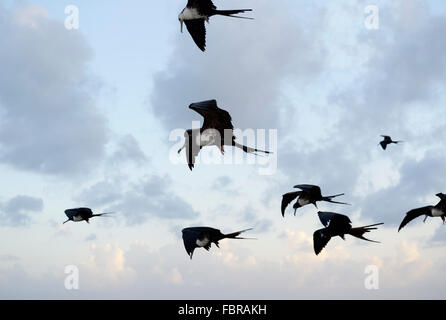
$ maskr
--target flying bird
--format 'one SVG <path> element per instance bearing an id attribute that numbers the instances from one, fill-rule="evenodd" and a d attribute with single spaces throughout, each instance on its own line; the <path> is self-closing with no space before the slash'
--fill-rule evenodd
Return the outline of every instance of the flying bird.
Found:
<path id="1" fill-rule="evenodd" d="M 183 149 L 186 149 L 186 156 L 189 168 L 191 172 L 194 167 L 196 157 L 204 146 L 217 146 L 223 155 L 224 153 L 224 145 L 237 147 L 248 153 L 254 153 L 259 152 L 269 154 L 270 152 L 248 147 L 240 144 L 235 141 L 236 138 L 233 134 L 233 129 L 232 118 L 228 112 L 218 107 L 216 100 L 209 100 L 190 104 L 189 108 L 202 115 L 204 119 L 203 126 L 199 129 L 190 129 L 186 131 L 184 135 L 185 139 L 185 143 L 178 151 L 179 154 Z"/>
<path id="2" fill-rule="evenodd" d="M 416 218 L 424 215 L 425 217 L 423 222 L 425 222 L 428 217 L 440 217 L 445 224 L 446 216 L 446 194 L 439 193 L 435 195 L 441 199 L 435 206 L 427 206 L 411 210 L 407 212 L 404 218 L 399 227 L 398 232 L 411 221 Z"/>
<path id="3" fill-rule="evenodd" d="M 70 221 L 76 222 L 85 221 L 88 223 L 91 218 L 105 215 L 110 214 L 112 213 L 109 213 L 93 214 L 92 210 L 89 208 L 77 208 L 73 209 L 69 209 L 65 210 L 65 213 L 68 218 L 69 219 L 62 223 L 64 224 Z"/>
<path id="4" fill-rule="evenodd" d="M 182 236 L 185 248 L 187 253 L 191 259 L 196 248 L 204 248 L 209 251 L 213 242 L 219 249 L 219 241 L 223 239 L 252 239 L 248 238 L 237 237 L 242 233 L 253 229 L 248 229 L 228 234 L 222 234 L 220 230 L 208 227 L 192 227 L 190 228 L 186 228 L 182 230 Z"/>
<path id="5" fill-rule="evenodd" d="M 341 214 L 329 212 L 318 212 L 319 219 L 325 227 L 314 232 L 313 237 L 314 251 L 317 256 L 327 244 L 332 237 L 338 236 L 345 240 L 345 235 L 349 234 L 360 239 L 371 242 L 379 243 L 379 242 L 365 238 L 363 235 L 366 233 L 377 229 L 376 226 L 384 224 L 380 223 L 367 226 L 353 228 L 350 219 L 346 216 Z"/>
<path id="6" fill-rule="evenodd" d="M 284 216 L 286 207 L 288 206 L 290 202 L 297 198 L 296 202 L 293 206 L 295 215 L 298 208 L 302 207 L 309 204 L 313 204 L 317 208 L 316 201 L 324 201 L 339 204 L 350 205 L 346 203 L 334 201 L 332 199 L 339 196 L 344 195 L 344 193 L 330 196 L 322 196 L 320 187 L 313 185 L 303 184 L 294 186 L 294 187 L 302 190 L 284 194 L 282 200 L 281 208 L 282 216 Z"/>
<path id="7" fill-rule="evenodd" d="M 209 17 L 216 15 L 220 15 L 237 18 L 253 19 L 245 17 L 235 16 L 237 14 L 252 11 L 252 9 L 223 10 L 217 10 L 216 7 L 211 0 L 188 0 L 186 7 L 181 12 L 178 18 L 181 25 L 181 32 L 183 32 L 183 23 L 185 23 L 188 31 L 196 44 L 200 50 L 205 51 L 206 43 L 206 33 L 205 22 L 209 22 Z"/>
<path id="8" fill-rule="evenodd" d="M 391 137 L 390 136 L 382 135 L 380 136 L 384 138 L 383 141 L 380 142 L 380 144 L 384 151 L 385 149 L 386 151 L 387 145 L 394 143 L 392 144 L 397 144 L 402 142 L 404 141 L 393 141 Z"/>

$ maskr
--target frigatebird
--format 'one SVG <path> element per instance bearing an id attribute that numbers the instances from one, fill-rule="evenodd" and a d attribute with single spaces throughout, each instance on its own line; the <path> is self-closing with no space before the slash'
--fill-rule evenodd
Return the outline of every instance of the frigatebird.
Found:
<path id="1" fill-rule="evenodd" d="M 317 256 L 327 244 L 332 237 L 338 236 L 345 240 L 345 235 L 349 234 L 360 239 L 371 242 L 379 243 L 380 242 L 368 239 L 363 236 L 366 233 L 377 229 L 376 226 L 384 224 L 381 223 L 360 227 L 353 228 L 350 219 L 346 216 L 341 214 L 329 212 L 318 212 L 319 219 L 325 227 L 314 232 L 313 237 L 314 251 Z"/>
<path id="2" fill-rule="evenodd" d="M 387 145 L 394 143 L 392 144 L 397 144 L 402 142 L 404 141 L 393 141 L 391 137 L 386 135 L 382 135 L 380 136 L 384 138 L 383 141 L 380 142 L 380 144 L 384 151 L 385 149 L 386 151 Z"/>
<path id="3" fill-rule="evenodd" d="M 425 215 L 424 223 L 428 217 L 440 217 L 443 221 L 444 224 L 446 220 L 446 194 L 439 193 L 435 195 L 440 198 L 440 201 L 434 206 L 431 205 L 411 210 L 407 212 L 404 218 L 399 227 L 398 232 L 406 225 L 411 221 L 420 216 Z"/>
<path id="4" fill-rule="evenodd" d="M 284 194 L 282 200 L 281 208 L 282 216 L 284 216 L 285 210 L 290 202 L 297 198 L 296 202 L 293 206 L 295 215 L 298 208 L 302 207 L 309 204 L 313 204 L 317 208 L 316 201 L 324 201 L 339 204 L 350 205 L 346 203 L 334 201 L 332 199 L 339 196 L 344 195 L 344 193 L 330 196 L 322 196 L 320 187 L 315 185 L 303 184 L 294 186 L 294 187 L 302 190 Z"/>
<path id="5" fill-rule="evenodd" d="M 206 31 L 205 22 L 209 22 L 209 17 L 216 15 L 220 15 L 237 18 L 250 19 L 246 17 L 234 16 L 236 14 L 252 11 L 252 9 L 223 10 L 218 10 L 211 0 L 188 0 L 186 7 L 181 12 L 178 18 L 181 25 L 181 32 L 183 32 L 183 22 L 184 22 L 191 36 L 198 47 L 204 52 L 206 45 Z"/>
<path id="6" fill-rule="evenodd" d="M 195 158 L 203 147 L 216 145 L 219 148 L 222 154 L 224 154 L 224 145 L 237 147 L 248 153 L 253 153 L 260 152 L 269 154 L 270 152 L 248 147 L 240 144 L 235 141 L 236 138 L 233 134 L 233 129 L 232 118 L 228 112 L 218 107 L 216 100 L 209 100 L 190 104 L 188 107 L 203 116 L 204 120 L 202 127 L 199 129 L 190 129 L 186 131 L 184 135 L 185 139 L 185 143 L 178 151 L 179 154 L 185 147 L 186 151 L 186 156 L 190 170 L 194 169 Z"/>
<path id="7" fill-rule="evenodd" d="M 85 221 L 88 223 L 91 218 L 105 215 L 110 214 L 112 213 L 109 213 L 93 214 L 92 210 L 89 208 L 77 208 L 73 209 L 68 209 L 64 211 L 66 215 L 69 219 L 62 223 L 64 224 L 70 221 L 76 222 Z"/>
<path id="8" fill-rule="evenodd" d="M 228 234 L 223 234 L 220 230 L 208 227 L 190 227 L 182 230 L 182 236 L 185 248 L 187 253 L 191 259 L 196 248 L 204 248 L 209 251 L 213 242 L 219 249 L 219 241 L 223 239 L 252 239 L 248 238 L 237 237 L 242 233 L 253 229 L 252 228 Z"/>

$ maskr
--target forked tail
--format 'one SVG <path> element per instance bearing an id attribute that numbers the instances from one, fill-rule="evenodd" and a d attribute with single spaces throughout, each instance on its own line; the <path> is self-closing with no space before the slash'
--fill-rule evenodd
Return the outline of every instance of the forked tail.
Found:
<path id="1" fill-rule="evenodd" d="M 271 152 L 258 149 L 245 146 L 246 145 L 242 145 L 234 141 L 233 141 L 232 145 L 243 150 L 244 152 L 249 153 L 254 153 L 259 152 L 267 154 L 271 154 Z"/>
<path id="2" fill-rule="evenodd" d="M 344 195 L 344 193 L 341 194 L 334 195 L 330 196 L 327 196 L 323 197 L 323 201 L 329 202 L 332 203 L 348 205 L 351 205 L 348 203 L 340 202 L 331 200 L 336 197 Z"/>
<path id="3" fill-rule="evenodd" d="M 353 228 L 350 230 L 349 234 L 355 237 L 371 242 L 379 243 L 379 241 L 376 241 L 365 238 L 363 235 L 366 233 L 377 229 L 376 226 L 382 225 L 385 223 L 377 223 L 379 224 L 375 224 L 361 227 Z"/>
<path id="4" fill-rule="evenodd" d="M 224 235 L 224 238 L 233 239 L 241 239 L 256 240 L 253 238 L 248 238 L 238 237 L 240 234 L 250 230 L 252 230 L 252 228 L 248 229 L 247 229 L 240 231 Z"/>
<path id="5" fill-rule="evenodd" d="M 238 9 L 236 10 L 216 10 L 214 11 L 214 15 L 220 15 L 237 18 L 246 19 L 250 19 L 252 20 L 253 18 L 248 17 L 234 16 L 234 14 L 244 13 L 245 12 L 252 11 L 252 9 Z"/>
<path id="6" fill-rule="evenodd" d="M 114 214 L 114 212 L 110 212 L 108 213 L 103 213 L 97 214 L 93 214 L 92 217 L 106 216 L 107 215 Z"/>

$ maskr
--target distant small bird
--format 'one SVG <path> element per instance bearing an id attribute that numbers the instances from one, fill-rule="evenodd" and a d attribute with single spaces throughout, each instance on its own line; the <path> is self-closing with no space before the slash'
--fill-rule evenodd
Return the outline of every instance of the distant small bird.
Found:
<path id="1" fill-rule="evenodd" d="M 384 138 L 384 140 L 380 142 L 380 144 L 384 151 L 385 149 L 386 151 L 387 145 L 394 143 L 392 144 L 397 144 L 402 142 L 404 141 L 393 141 L 391 137 L 390 136 L 382 135 L 380 136 Z"/>
<path id="2" fill-rule="evenodd" d="M 93 214 L 92 210 L 89 208 L 77 208 L 73 209 L 69 209 L 65 210 L 65 213 L 68 218 L 68 220 L 62 223 L 64 224 L 70 221 L 76 222 L 85 221 L 88 223 L 91 218 L 105 215 L 110 214 L 112 213 L 109 213 Z"/>
<path id="3" fill-rule="evenodd" d="M 182 229 L 182 236 L 185 248 L 187 253 L 192 260 L 193 253 L 196 248 L 204 248 L 209 251 L 213 242 L 219 248 L 219 241 L 226 238 L 231 239 L 252 239 L 248 238 L 237 237 L 242 233 L 253 229 L 252 228 L 228 234 L 221 234 L 220 230 L 208 227 L 193 227 L 189 228 Z"/>
<path id="4" fill-rule="evenodd" d="M 320 219 L 325 228 L 315 231 L 313 235 L 313 241 L 315 254 L 318 255 L 327 244 L 332 237 L 338 236 L 345 240 L 345 235 L 349 234 L 355 237 L 371 242 L 379 243 L 380 242 L 368 239 L 363 236 L 365 233 L 378 229 L 375 227 L 384 223 L 380 223 L 362 227 L 352 228 L 350 219 L 346 216 L 341 214 L 329 212 L 317 212 Z"/>
<path id="5" fill-rule="evenodd" d="M 303 190 L 301 191 L 291 192 L 283 195 L 281 207 L 282 216 L 284 216 L 285 210 L 290 202 L 297 198 L 296 202 L 293 206 L 295 215 L 298 208 L 302 207 L 309 204 L 313 204 L 317 208 L 316 201 L 324 201 L 339 204 L 349 205 L 348 203 L 338 202 L 331 200 L 334 198 L 339 196 L 344 195 L 344 193 L 331 196 L 322 196 L 320 187 L 313 185 L 303 184 L 294 186 L 294 187 Z"/>
<path id="6" fill-rule="evenodd" d="M 186 156 L 190 170 L 194 169 L 195 159 L 201 149 L 206 146 L 217 146 L 223 155 L 224 153 L 224 145 L 237 147 L 248 153 L 252 153 L 259 152 L 269 154 L 270 152 L 248 147 L 240 144 L 235 141 L 236 138 L 233 134 L 233 129 L 232 118 L 228 112 L 218 107 L 216 100 L 209 100 L 190 104 L 188 107 L 203 116 L 204 120 L 202 128 L 193 130 L 191 129 L 187 130 L 184 135 L 185 139 L 185 143 L 178 151 L 179 154 L 183 149 L 186 149 Z"/>
<path id="7" fill-rule="evenodd" d="M 398 232 L 406 225 L 411 221 L 420 216 L 425 215 L 424 222 L 426 221 L 428 217 L 440 217 L 445 224 L 446 216 L 446 195 L 442 193 L 437 193 L 436 196 L 440 198 L 440 201 L 434 206 L 431 205 L 411 210 L 407 212 L 404 218 L 399 227 Z"/>
<path id="8" fill-rule="evenodd" d="M 246 17 L 234 16 L 234 14 L 242 13 L 252 11 L 252 9 L 223 10 L 217 10 L 216 7 L 211 0 L 188 0 L 186 7 L 181 12 L 178 18 L 181 25 L 181 32 L 183 32 L 183 22 L 185 23 L 188 30 L 194 41 L 201 51 L 205 52 L 206 42 L 206 31 L 205 22 L 209 22 L 209 17 L 216 15 L 220 15 L 237 18 L 250 19 Z"/>

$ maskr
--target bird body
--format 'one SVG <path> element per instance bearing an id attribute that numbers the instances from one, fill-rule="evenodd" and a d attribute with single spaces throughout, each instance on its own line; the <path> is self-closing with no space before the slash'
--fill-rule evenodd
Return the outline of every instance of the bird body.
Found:
<path id="1" fill-rule="evenodd" d="M 421 216 L 425 216 L 424 223 L 428 217 L 440 217 L 445 224 L 446 220 L 446 195 L 442 193 L 439 193 L 435 195 L 441 199 L 435 206 L 430 205 L 419 208 L 413 209 L 407 212 L 404 218 L 399 227 L 398 232 L 404 227 L 411 221 Z"/>
<path id="2" fill-rule="evenodd" d="M 322 196 L 320 186 L 304 184 L 293 186 L 296 188 L 301 189 L 301 191 L 292 192 L 284 194 L 282 200 L 281 208 L 282 216 L 284 216 L 285 210 L 289 203 L 290 203 L 297 198 L 297 200 L 293 206 L 295 216 L 297 209 L 304 206 L 309 204 L 313 204 L 317 209 L 317 201 L 324 201 L 333 203 L 349 205 L 346 203 L 334 201 L 331 199 L 345 194 L 339 194 L 331 196 Z"/>
<path id="3" fill-rule="evenodd" d="M 206 31 L 205 22 L 209 22 L 209 17 L 216 15 L 220 15 L 237 18 L 251 19 L 244 17 L 234 16 L 234 14 L 242 13 L 253 10 L 249 9 L 225 10 L 218 10 L 211 0 L 188 0 L 186 7 L 181 12 L 178 17 L 181 27 L 181 32 L 183 32 L 183 22 L 186 26 L 186 27 L 197 46 L 204 52 L 206 47 Z"/>
<path id="4" fill-rule="evenodd" d="M 384 138 L 383 141 L 380 142 L 380 144 L 383 150 L 387 150 L 386 149 L 389 144 L 397 144 L 402 142 L 404 141 L 393 141 L 391 137 L 386 135 L 380 135 Z"/>
<path id="5" fill-rule="evenodd" d="M 348 234 L 363 240 L 371 242 L 378 242 L 373 240 L 368 239 L 363 236 L 366 233 L 378 229 L 375 227 L 384 223 L 380 223 L 361 227 L 352 228 L 351 221 L 347 216 L 341 214 L 330 212 L 318 212 L 319 219 L 325 227 L 314 232 L 313 237 L 313 242 L 315 254 L 318 255 L 327 244 L 331 238 L 338 236 L 345 240 L 345 235 Z"/>
<path id="6" fill-rule="evenodd" d="M 225 110 L 218 108 L 216 100 L 208 100 L 190 104 L 189 108 L 200 114 L 204 119 L 203 126 L 199 129 L 190 129 L 186 131 L 184 135 L 185 139 L 185 143 L 178 151 L 179 154 L 183 149 L 186 149 L 186 157 L 190 171 L 194 168 L 196 158 L 203 147 L 210 146 L 217 146 L 223 155 L 224 153 L 224 146 L 233 146 L 241 149 L 247 153 L 251 153 L 260 152 L 268 154 L 270 152 L 248 147 L 240 144 L 235 141 L 236 138 L 233 133 L 233 128 L 232 119 L 229 113 Z"/>
<path id="7" fill-rule="evenodd" d="M 219 248 L 219 241 L 226 239 L 248 239 L 246 238 L 239 237 L 240 234 L 247 231 L 251 230 L 253 229 L 248 229 L 228 234 L 224 234 L 219 230 L 214 228 L 208 227 L 190 227 L 182 230 L 182 236 L 184 245 L 187 253 L 191 259 L 196 248 L 204 248 L 209 251 L 213 242 Z"/>
<path id="8" fill-rule="evenodd" d="M 181 12 L 179 16 L 179 20 L 182 21 L 200 19 L 205 19 L 210 17 L 199 13 L 197 9 L 198 8 L 191 8 L 185 7 Z"/>

